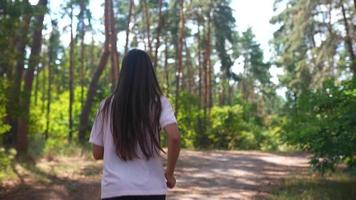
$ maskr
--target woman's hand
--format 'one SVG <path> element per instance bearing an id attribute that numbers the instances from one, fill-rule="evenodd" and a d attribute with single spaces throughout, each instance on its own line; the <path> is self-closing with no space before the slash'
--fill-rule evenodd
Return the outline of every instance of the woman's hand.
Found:
<path id="1" fill-rule="evenodd" d="M 174 175 L 168 175 L 166 172 L 165 175 L 167 187 L 171 189 L 175 187 L 176 183 L 176 179 L 175 179 Z"/>

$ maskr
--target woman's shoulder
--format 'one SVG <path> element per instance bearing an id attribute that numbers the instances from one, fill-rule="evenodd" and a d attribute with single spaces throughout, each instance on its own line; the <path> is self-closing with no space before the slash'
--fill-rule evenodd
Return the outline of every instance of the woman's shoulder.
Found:
<path id="1" fill-rule="evenodd" d="M 170 102 L 168 98 L 166 96 L 162 95 L 161 94 L 160 101 L 161 99 L 161 104 L 168 104 L 166 103 L 170 104 Z"/>
<path id="2" fill-rule="evenodd" d="M 112 95 L 110 96 L 109 96 L 100 101 L 98 108 L 100 110 L 102 110 L 103 109 L 105 105 L 107 105 L 111 103 L 113 98 L 112 99 Z"/>
<path id="3" fill-rule="evenodd" d="M 161 104 L 163 109 L 167 109 L 170 108 L 171 110 L 172 106 L 172 105 L 169 99 L 170 98 L 166 98 L 168 97 L 162 95 L 161 98 Z"/>

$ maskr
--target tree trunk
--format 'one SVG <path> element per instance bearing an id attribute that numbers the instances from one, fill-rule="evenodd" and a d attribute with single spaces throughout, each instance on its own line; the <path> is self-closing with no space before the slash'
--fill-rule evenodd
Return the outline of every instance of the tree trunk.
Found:
<path id="1" fill-rule="evenodd" d="M 228 103 L 231 107 L 232 105 L 232 100 L 233 96 L 231 95 L 233 95 L 233 91 L 234 83 L 230 86 L 230 84 L 228 84 Z"/>
<path id="2" fill-rule="evenodd" d="M 206 35 L 204 35 L 205 39 L 205 44 L 204 61 L 203 65 L 204 69 L 204 79 L 205 85 L 204 83 L 205 88 L 204 95 L 204 112 L 205 116 L 206 116 L 208 109 L 211 105 L 211 80 L 211 69 L 210 65 L 211 65 L 210 61 L 211 47 L 211 26 L 210 7 L 207 14 L 208 16 L 208 18 Z"/>
<path id="3" fill-rule="evenodd" d="M 156 43 L 155 53 L 154 60 L 154 65 L 155 69 L 157 67 L 158 59 L 158 49 L 160 45 L 160 35 L 162 23 L 163 19 L 162 21 L 162 0 L 159 0 L 159 14 L 157 30 Z"/>
<path id="4" fill-rule="evenodd" d="M 130 0 L 129 11 L 127 24 L 126 31 L 126 39 L 125 46 L 124 57 L 127 54 L 128 50 L 129 37 L 130 29 L 130 25 L 132 13 L 133 8 L 134 0 Z"/>
<path id="5" fill-rule="evenodd" d="M 24 67 L 25 55 L 25 48 L 28 41 L 26 40 L 29 30 L 29 24 L 31 16 L 27 14 L 23 16 L 23 20 L 21 30 L 18 35 L 16 41 L 17 41 L 16 46 L 16 50 L 18 55 L 16 64 L 15 73 L 13 84 L 10 85 L 10 92 L 9 99 L 7 103 L 8 122 L 11 128 L 9 132 L 5 137 L 6 144 L 10 146 L 14 146 L 15 144 L 16 136 L 18 128 L 18 120 L 17 122 L 18 114 L 16 111 L 19 111 L 20 103 L 20 99 L 21 85 Z M 27 3 L 29 1 L 24 1 Z"/>
<path id="6" fill-rule="evenodd" d="M 170 93 L 169 87 L 170 83 L 169 85 L 169 75 L 168 60 L 168 39 L 166 35 L 165 40 L 165 54 L 164 67 L 165 71 L 166 87 L 166 95 L 169 96 L 169 91 Z"/>
<path id="7" fill-rule="evenodd" d="M 211 61 L 211 25 L 211 8 L 209 8 L 208 15 L 208 23 L 207 40 L 207 53 L 208 75 L 208 99 L 209 97 L 208 103 L 208 107 L 211 108 L 213 106 L 212 89 L 212 77 L 213 71 Z M 208 110 L 210 111 L 210 109 Z"/>
<path id="8" fill-rule="evenodd" d="M 81 41 L 80 48 L 80 80 L 81 94 L 80 96 L 81 108 L 83 108 L 84 98 L 84 59 L 85 45 L 84 47 L 85 29 L 84 16 L 85 8 L 85 4 L 84 0 L 80 0 L 80 27 L 80 37 Z"/>
<path id="9" fill-rule="evenodd" d="M 47 97 L 46 114 L 46 128 L 44 133 L 44 137 L 46 141 L 47 140 L 49 136 L 50 118 L 50 112 L 51 98 L 51 94 L 52 76 L 52 71 L 53 53 L 53 46 L 51 42 L 50 41 L 48 52 L 48 80 L 47 93 Z"/>
<path id="10" fill-rule="evenodd" d="M 111 23 L 112 23 L 116 22 L 111 20 L 114 18 L 113 12 L 112 1 L 113 0 L 105 0 L 105 9 L 104 13 L 105 25 L 105 41 L 103 50 L 98 66 L 95 71 L 92 78 L 88 91 L 86 96 L 87 96 L 84 106 L 82 110 L 80 118 L 79 133 L 78 137 L 80 142 L 84 142 L 85 136 L 85 134 L 88 128 L 89 113 L 90 113 L 92 103 L 96 92 L 98 81 L 107 63 L 110 53 L 109 44 L 111 40 L 111 37 L 116 37 L 116 34 L 112 34 L 111 29 L 112 28 Z"/>
<path id="11" fill-rule="evenodd" d="M 91 40 L 90 55 L 90 69 L 91 67 L 90 73 L 90 75 L 91 77 L 94 73 L 96 59 L 94 58 L 96 58 L 95 51 L 95 46 L 96 48 L 95 44 L 94 37 L 92 34 Z"/>
<path id="12" fill-rule="evenodd" d="M 203 78 L 202 74 L 201 57 L 201 46 L 200 29 L 200 24 L 198 21 L 198 36 L 197 40 L 198 44 L 197 43 L 198 49 L 198 66 L 199 80 L 198 84 L 199 100 L 199 107 L 201 110 L 202 106 L 202 86 Z"/>
<path id="13" fill-rule="evenodd" d="M 146 0 L 141 0 L 142 10 L 144 18 L 146 25 L 146 32 L 148 48 L 148 53 L 152 58 L 152 47 L 150 35 L 150 17 L 148 11 L 147 4 Z"/>
<path id="14" fill-rule="evenodd" d="M 18 119 L 18 128 L 16 140 L 16 148 L 19 155 L 23 155 L 27 154 L 27 145 L 28 125 L 30 113 L 30 105 L 32 85 L 34 76 L 34 71 L 39 62 L 39 58 L 41 50 L 42 38 L 42 32 L 44 16 L 44 12 L 36 16 L 35 27 L 32 38 L 32 44 L 28 67 L 25 77 L 24 87 L 22 99 L 21 104 L 21 108 L 23 112 Z M 46 7 L 47 3 L 47 0 L 40 0 L 36 6 Z"/>
<path id="15" fill-rule="evenodd" d="M 344 24 L 345 28 L 346 35 L 345 38 L 345 42 L 348 49 L 350 55 L 351 65 L 351 71 L 353 72 L 353 76 L 356 77 L 356 66 L 355 53 L 354 55 L 352 40 L 350 35 L 349 26 L 347 21 L 345 9 L 343 4 L 341 4 L 342 11 Z"/>
<path id="16" fill-rule="evenodd" d="M 74 92 L 74 45 L 73 26 L 73 9 L 71 6 L 71 11 L 70 16 L 71 20 L 70 25 L 70 57 L 69 76 L 69 125 L 68 140 L 70 143 L 72 139 L 73 129 L 73 112 Z"/>
<path id="17" fill-rule="evenodd" d="M 112 3 L 111 6 L 111 10 L 109 18 L 110 18 L 110 29 L 111 29 L 109 33 L 110 43 L 109 48 L 110 46 L 111 64 L 112 82 L 111 92 L 112 91 L 114 91 L 119 75 L 119 67 L 118 63 L 119 55 L 117 49 L 117 35 L 115 27 L 114 12 L 113 13 Z"/>
<path id="18" fill-rule="evenodd" d="M 204 117 L 205 119 L 207 115 L 208 101 L 208 66 L 207 68 L 208 62 L 208 49 L 207 47 L 209 42 L 207 39 L 206 32 L 207 32 L 205 28 L 203 32 L 204 42 L 204 50 L 203 54 L 204 58 L 203 63 L 203 74 L 202 74 L 204 78 L 203 77 L 204 81 L 203 100 L 203 107 Z"/>
<path id="19" fill-rule="evenodd" d="M 186 87 L 189 93 L 189 94 L 193 95 L 193 91 L 194 75 L 193 65 L 191 59 L 192 59 L 190 53 L 189 47 L 187 45 L 186 40 L 184 40 L 184 44 L 186 53 L 186 60 L 187 76 L 188 80 L 187 81 L 187 87 Z"/>
<path id="20" fill-rule="evenodd" d="M 35 84 L 34 99 L 34 105 L 37 106 L 38 95 L 39 85 L 39 70 L 40 72 L 39 67 L 39 66 L 38 64 L 35 68 L 35 73 L 36 71 L 35 78 Z"/>
<path id="21" fill-rule="evenodd" d="M 175 109 L 176 115 L 178 115 L 179 109 L 179 104 L 180 86 L 180 81 L 182 74 L 182 54 L 183 46 L 184 28 L 184 11 L 183 13 L 184 5 L 184 0 L 180 0 L 179 2 L 180 8 L 180 14 L 179 29 L 178 48 L 178 62 L 176 76 L 176 90 Z"/>
<path id="22" fill-rule="evenodd" d="M 220 106 L 226 105 L 225 104 L 225 95 L 226 91 L 225 86 L 225 77 L 224 73 L 226 73 L 222 71 L 220 77 L 221 90 L 220 99 Z"/>
<path id="23" fill-rule="evenodd" d="M 46 74 L 44 73 L 42 73 L 42 84 L 41 82 L 42 87 L 41 90 L 42 88 L 41 104 L 41 112 L 44 112 L 45 108 L 46 92 L 45 93 L 46 89 Z M 44 67 L 46 64 L 45 65 L 46 59 L 44 55 L 42 59 L 41 57 L 41 65 Z M 39 76 L 39 75 L 40 74 L 36 75 Z"/>

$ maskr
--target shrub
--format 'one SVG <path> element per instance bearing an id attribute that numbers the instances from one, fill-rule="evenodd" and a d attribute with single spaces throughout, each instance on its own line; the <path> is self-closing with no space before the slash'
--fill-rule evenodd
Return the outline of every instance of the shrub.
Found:
<path id="1" fill-rule="evenodd" d="M 329 170 L 334 170 L 336 163 L 345 162 L 351 167 L 355 163 L 356 145 L 356 80 L 343 82 L 339 85 L 334 84 L 334 81 L 330 80 L 324 83 L 323 87 L 314 92 L 307 92 L 301 95 L 297 100 L 292 112 L 291 111 L 283 131 L 283 140 L 290 144 L 296 145 L 305 150 L 310 151 L 313 155 L 310 162 L 313 168 L 323 173 Z"/>

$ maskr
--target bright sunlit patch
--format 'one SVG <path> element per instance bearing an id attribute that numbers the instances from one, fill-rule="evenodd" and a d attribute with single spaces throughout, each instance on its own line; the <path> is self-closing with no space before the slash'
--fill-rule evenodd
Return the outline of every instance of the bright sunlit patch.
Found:
<path id="1" fill-rule="evenodd" d="M 38 2 L 38 0 L 29 0 L 29 3 L 32 5 L 36 5 Z"/>

